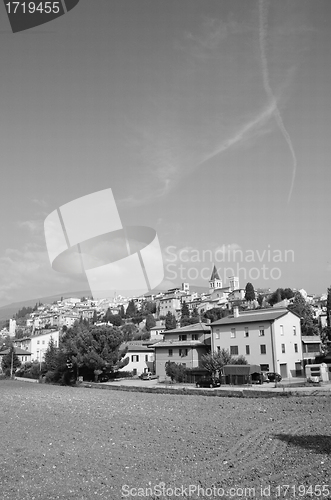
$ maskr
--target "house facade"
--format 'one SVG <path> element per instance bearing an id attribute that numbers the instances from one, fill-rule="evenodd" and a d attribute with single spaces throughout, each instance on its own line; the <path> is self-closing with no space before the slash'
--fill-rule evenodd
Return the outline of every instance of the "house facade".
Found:
<path id="1" fill-rule="evenodd" d="M 183 364 L 190 369 L 201 367 L 201 356 L 210 350 L 210 340 L 211 334 L 210 325 L 203 323 L 195 323 L 197 324 L 189 325 L 181 328 L 163 331 L 164 340 L 153 345 L 155 354 L 155 370 L 160 380 L 166 379 L 166 374 L 165 365 L 168 361 Z"/>
<path id="2" fill-rule="evenodd" d="M 29 352 L 31 353 L 31 362 L 36 361 L 43 362 L 45 357 L 45 353 L 47 350 L 51 339 L 53 339 L 54 345 L 55 347 L 59 347 L 59 331 L 54 331 L 50 330 L 50 331 L 16 340 L 14 342 L 15 347 Z"/>
<path id="3" fill-rule="evenodd" d="M 211 323 L 212 335 L 211 343 L 213 352 L 224 348 L 229 350 L 231 355 L 236 356 L 243 355 L 250 364 L 259 365 L 262 371 L 268 371 L 280 373 L 283 378 L 299 376 L 303 375 L 303 358 L 300 319 L 298 315 L 284 308 L 280 309 L 270 309 L 238 312 L 238 308 L 234 308 L 234 314 Z"/>
<path id="4" fill-rule="evenodd" d="M 15 353 L 22 364 L 23 364 L 30 361 L 31 359 L 31 353 L 23 349 L 17 348 L 15 346 Z M 6 350 L 0 352 L 0 369 L 1 371 L 1 367 L 2 357 L 10 353 L 10 349 L 6 349 Z"/>
<path id="5" fill-rule="evenodd" d="M 163 339 L 163 334 L 165 330 L 165 327 L 163 326 L 155 326 L 150 329 L 150 339 L 154 341 L 159 341 Z"/>
<path id="6" fill-rule="evenodd" d="M 302 336 L 302 342 L 303 358 L 304 366 L 307 364 L 315 364 L 315 358 L 322 355 L 322 342 L 319 336 Z"/>
<path id="7" fill-rule="evenodd" d="M 122 344 L 121 349 L 127 348 L 127 353 L 123 360 L 128 359 L 129 361 L 127 365 L 118 371 L 131 371 L 133 374 L 133 376 L 140 375 L 144 373 L 149 371 L 153 373 L 154 371 L 154 354 L 153 349 L 149 347 L 144 341 L 130 341 Z"/>

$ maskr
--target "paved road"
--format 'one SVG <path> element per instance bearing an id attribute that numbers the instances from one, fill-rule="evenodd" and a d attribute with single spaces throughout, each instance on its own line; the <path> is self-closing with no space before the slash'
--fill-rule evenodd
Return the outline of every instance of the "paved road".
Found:
<path id="1" fill-rule="evenodd" d="M 240 391 L 245 390 L 273 391 L 278 392 L 298 391 L 299 392 L 317 392 L 315 391 L 331 392 L 331 383 L 326 383 L 320 386 L 311 386 L 297 387 L 296 383 L 305 383 L 305 378 L 298 379 L 285 379 L 281 382 L 277 384 L 273 383 L 265 383 L 262 385 L 255 384 L 251 386 L 237 386 L 223 385 L 219 388 L 207 389 L 211 391 L 219 389 L 232 391 L 236 390 Z M 173 384 L 159 383 L 157 379 L 150 380 L 132 379 L 122 379 L 116 381 L 104 383 L 104 385 L 113 385 L 137 387 L 160 387 L 178 389 L 186 388 L 200 390 L 193 384 Z"/>

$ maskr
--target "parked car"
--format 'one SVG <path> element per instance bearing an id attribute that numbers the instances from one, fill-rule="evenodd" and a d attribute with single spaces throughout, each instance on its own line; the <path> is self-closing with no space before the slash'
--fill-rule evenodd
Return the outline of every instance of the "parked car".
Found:
<path id="1" fill-rule="evenodd" d="M 101 382 L 107 382 L 109 381 L 109 377 L 107 375 L 103 374 L 101 374 L 100 376 L 99 374 L 98 381 Z"/>
<path id="2" fill-rule="evenodd" d="M 151 372 L 146 372 L 142 374 L 141 373 L 140 378 L 143 380 L 150 380 L 158 378 L 156 375 Z"/>
<path id="3" fill-rule="evenodd" d="M 264 380 L 264 381 L 269 382 L 279 382 L 282 380 L 282 376 L 279 374 L 275 372 L 265 372 L 264 374 L 263 372 Z"/>
<path id="4" fill-rule="evenodd" d="M 218 378 L 214 378 L 207 376 L 203 376 L 205 377 L 201 377 L 196 383 L 196 387 L 207 387 L 211 388 L 215 387 L 219 387 L 221 384 L 220 380 Z"/>

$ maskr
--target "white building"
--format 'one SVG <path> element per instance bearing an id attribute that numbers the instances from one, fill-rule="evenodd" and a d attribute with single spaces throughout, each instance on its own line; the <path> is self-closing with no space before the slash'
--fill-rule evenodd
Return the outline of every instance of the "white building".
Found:
<path id="1" fill-rule="evenodd" d="M 59 347 L 59 331 L 50 331 L 48 332 L 44 332 L 40 334 L 27 337 L 20 339 L 14 341 L 15 346 L 19 348 L 27 351 L 31 353 L 31 361 L 44 361 L 45 352 L 47 351 L 51 338 L 53 339 L 54 345 L 55 347 Z"/>
<path id="2" fill-rule="evenodd" d="M 260 365 L 262 371 L 268 371 L 280 373 L 283 378 L 302 376 L 303 372 L 303 360 L 300 316 L 284 308 L 280 309 L 267 309 L 263 310 L 238 312 L 238 308 L 234 308 L 234 314 L 211 323 L 212 333 L 212 352 L 224 348 L 230 351 L 231 356 L 243 355 L 250 364 Z"/>
<path id="3" fill-rule="evenodd" d="M 121 346 L 121 350 L 122 349 L 127 346 L 128 350 L 124 359 L 130 359 L 127 365 L 118 371 L 128 371 L 132 372 L 134 376 L 150 371 L 150 372 L 154 372 L 154 350 L 148 347 L 144 341 L 129 341 Z"/>

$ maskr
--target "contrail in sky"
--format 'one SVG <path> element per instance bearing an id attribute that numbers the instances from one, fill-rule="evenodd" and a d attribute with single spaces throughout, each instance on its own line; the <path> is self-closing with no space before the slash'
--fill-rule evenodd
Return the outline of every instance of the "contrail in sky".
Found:
<path id="1" fill-rule="evenodd" d="M 270 101 L 274 103 L 274 115 L 279 128 L 289 147 L 293 161 L 293 168 L 291 184 L 288 199 L 288 203 L 290 202 L 295 180 L 297 164 L 297 160 L 290 136 L 285 127 L 277 105 L 276 100 L 271 89 L 269 75 L 267 59 L 266 55 L 265 42 L 267 30 L 267 18 L 265 4 L 265 0 L 259 0 L 259 40 L 261 55 L 263 79 L 264 88 L 268 97 L 269 97 Z"/>

